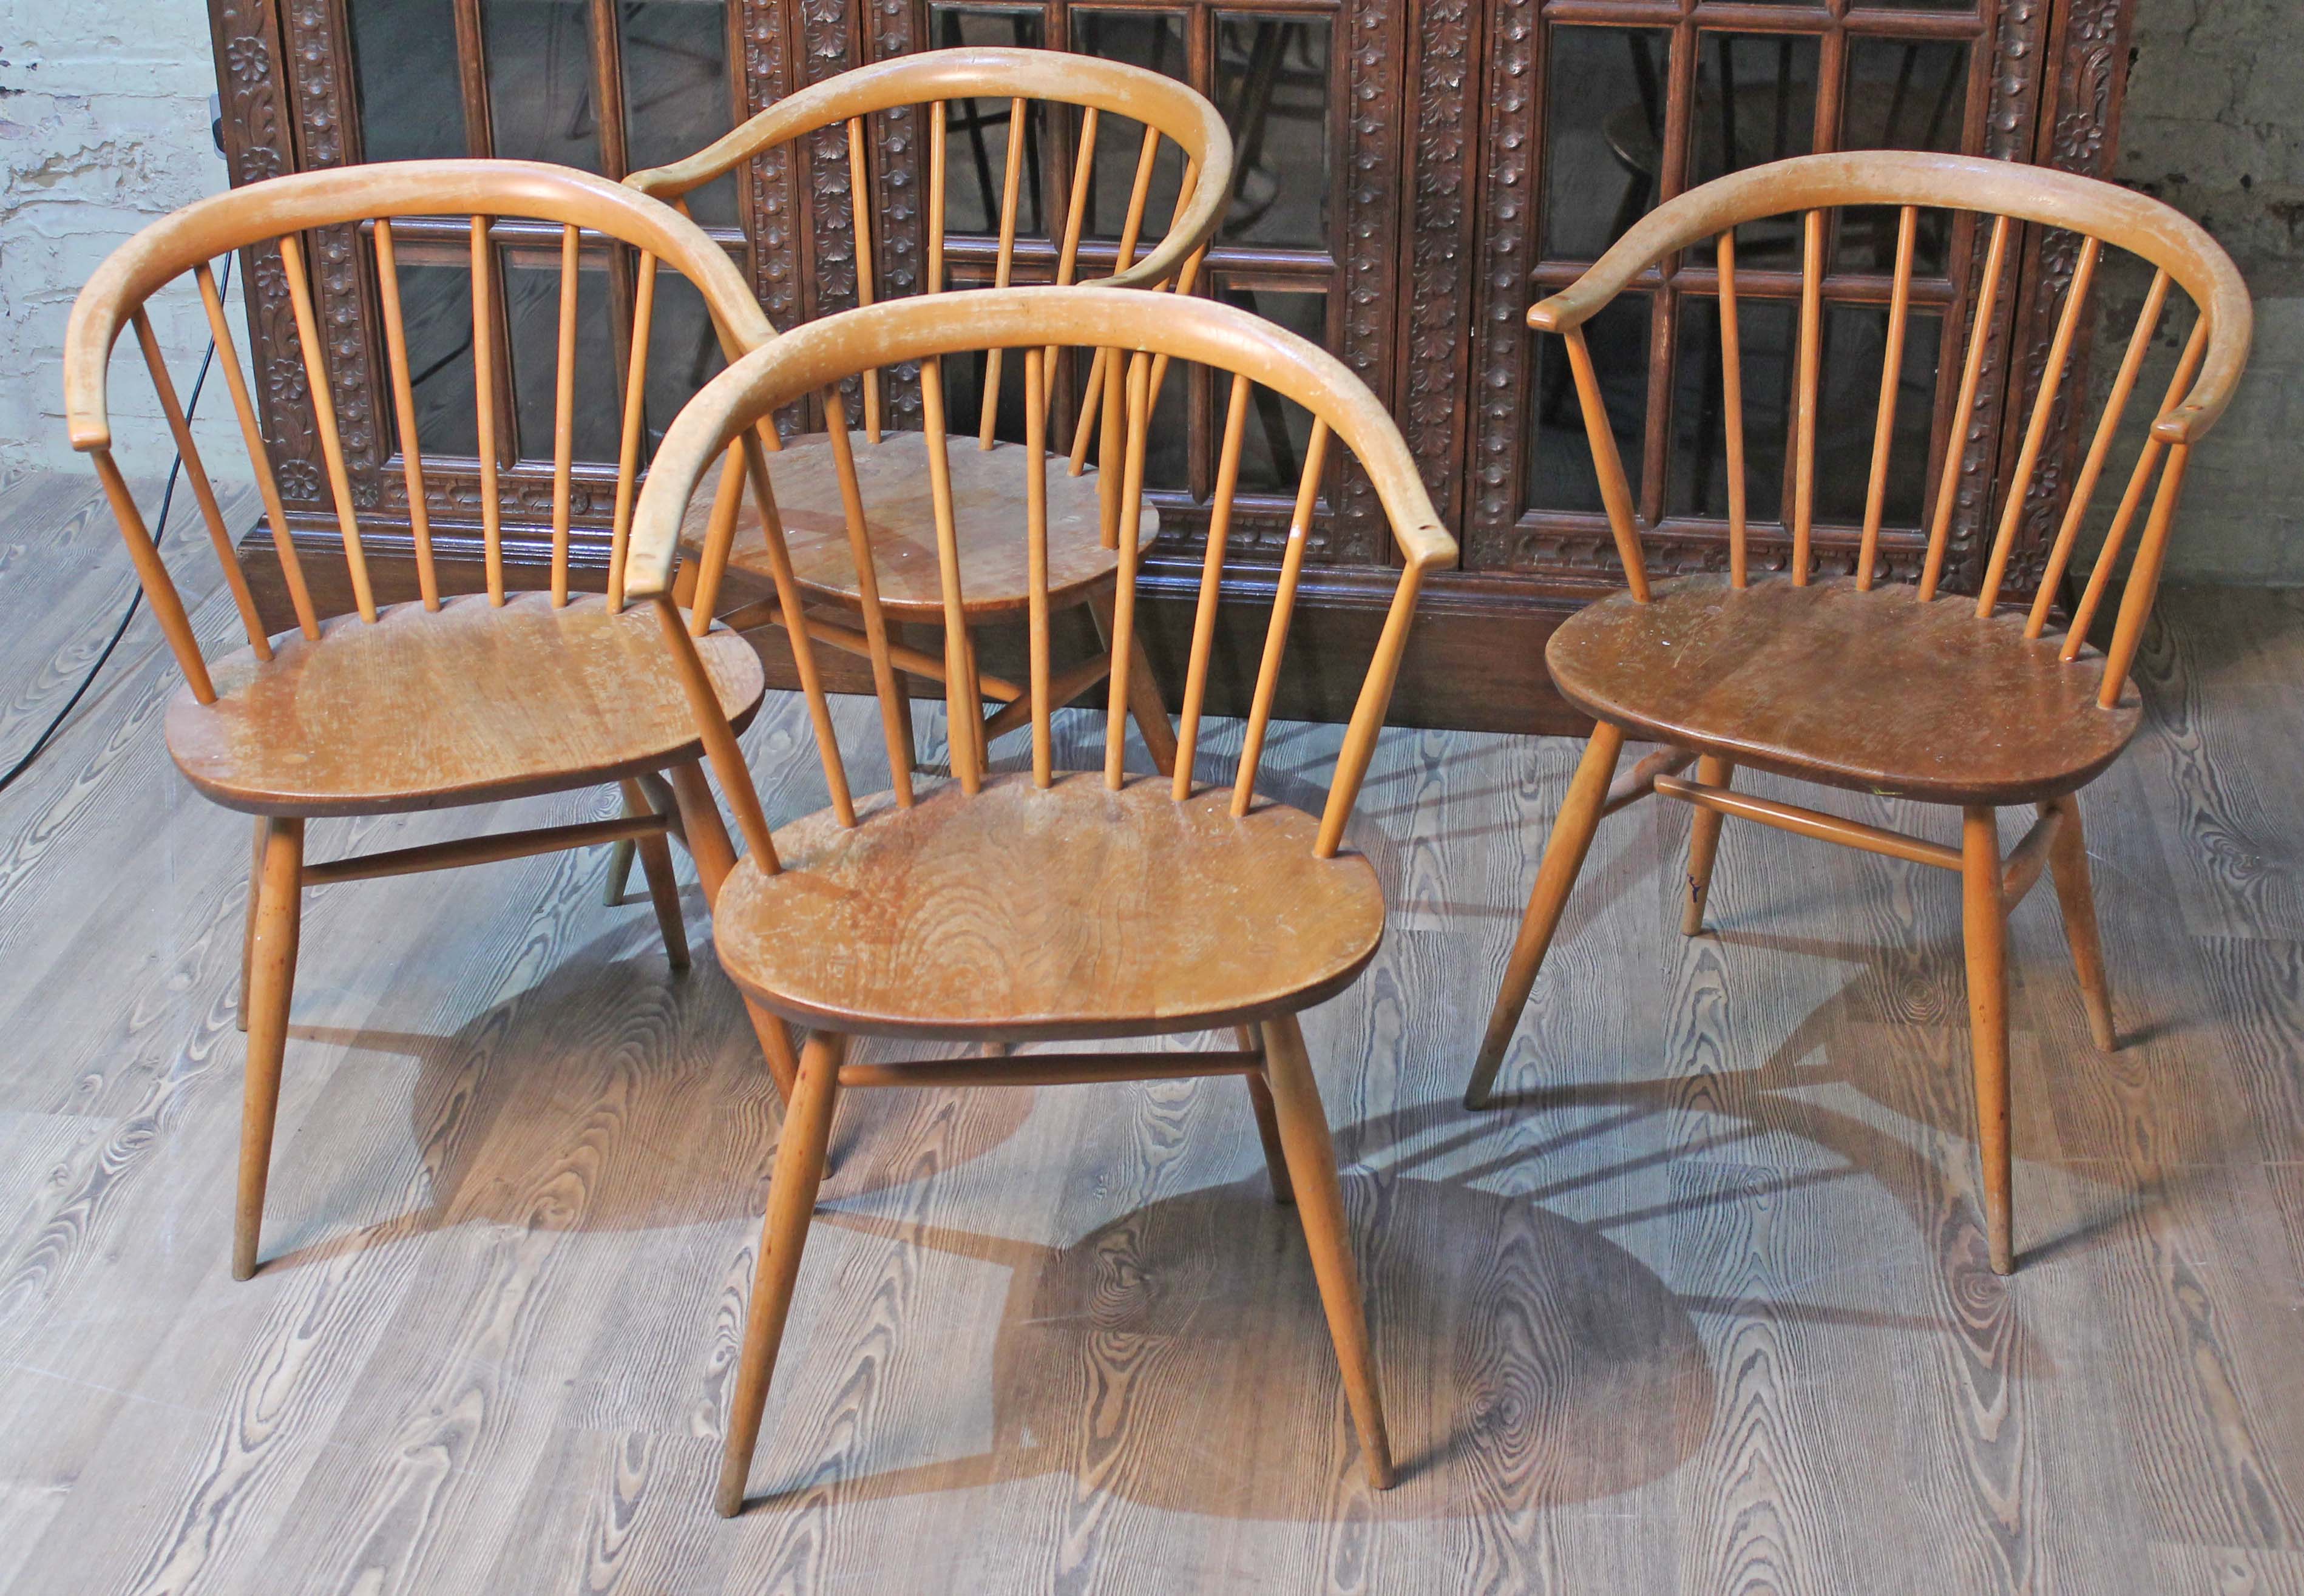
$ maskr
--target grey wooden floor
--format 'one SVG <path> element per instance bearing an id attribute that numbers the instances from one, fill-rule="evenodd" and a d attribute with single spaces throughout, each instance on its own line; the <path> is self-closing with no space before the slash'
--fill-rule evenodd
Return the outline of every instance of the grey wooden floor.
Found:
<path id="1" fill-rule="evenodd" d="M 1352 839 L 1379 863 L 1397 912 L 1376 966 L 1307 1025 L 1346 1176 L 1402 1484 L 1364 1489 L 1300 1240 L 1266 1198 L 1252 1120 L 1236 1082 L 850 1097 L 742 1520 L 713 1518 L 708 1490 L 777 1112 L 732 991 L 709 964 L 672 979 L 642 901 L 603 907 L 598 853 L 320 889 L 309 894 L 262 1273 L 234 1285 L 225 1267 L 243 1043 L 231 1020 L 247 857 L 246 823 L 196 799 L 168 765 L 158 716 L 176 679 L 146 621 L 49 756 L 0 801 L 0 1588 L 11 1591 L 2154 1592 L 2304 1591 L 2304 599 L 2179 593 L 2146 659 L 2149 728 L 2086 803 L 2123 1049 L 2092 1051 L 2046 891 L 2015 916 L 2019 1278 L 1989 1275 L 1977 1224 L 1956 884 L 1936 871 L 1732 827 L 1713 898 L 1718 934 L 1681 940 L 1673 907 L 1686 812 L 1650 804 L 1608 823 L 1508 1066 L 1512 1107 L 1469 1117 L 1456 1099 L 1574 745 L 1405 730 L 1387 736 Z M 79 479 L 0 482 L 0 756 L 12 756 L 81 668 L 127 583 L 115 536 Z M 599 794 L 442 816 L 315 825 L 316 855 L 606 810 Z M 819 801 L 800 716 L 778 704 L 748 738 L 780 815 Z M 1300 798 L 1324 780 L 1334 730 L 1292 726 L 1275 742 L 1274 790 Z M 1850 798 L 1851 813 L 1950 836 L 1944 814 Z M 233 620 L 209 582 L 200 628 L 222 640 Z M 851 713 L 860 765 L 878 738 Z"/>

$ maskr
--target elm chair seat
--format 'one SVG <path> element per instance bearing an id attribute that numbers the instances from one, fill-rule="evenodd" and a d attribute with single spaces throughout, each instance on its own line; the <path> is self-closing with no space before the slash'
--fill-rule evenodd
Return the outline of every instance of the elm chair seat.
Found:
<path id="1" fill-rule="evenodd" d="M 1646 604 L 1621 593 L 1580 612 L 1553 634 L 1546 659 L 1556 688 L 1572 705 L 1637 739 L 1724 757 L 1742 765 L 1852 790 L 1965 806 L 2037 802 L 2078 789 L 2108 766 L 2139 729 L 2141 704 L 2131 688 L 2109 709 L 2097 704 L 2101 673 L 2062 661 L 2063 638 L 2028 638 L 2022 614 L 1977 620 L 1971 604 L 1919 603 L 1906 586 L 1859 587 L 1844 578 L 1800 586 L 1782 578 L 1735 588 L 1724 576 L 1705 574 L 1656 582 Z"/>
<path id="2" fill-rule="evenodd" d="M 677 679 L 662 667 L 664 641 L 655 615 L 641 608 L 613 612 L 595 595 L 555 609 L 547 594 L 527 593 L 493 607 L 484 595 L 449 599 L 433 612 L 414 602 L 384 608 L 373 625 L 352 614 L 326 621 L 317 641 L 291 634 L 264 663 L 245 647 L 210 663 L 216 701 L 204 705 L 181 688 L 166 713 L 166 742 L 180 770 L 210 800 L 243 812 L 322 816 L 431 809 L 596 785 L 666 769 L 701 757 L 694 720 Z M 758 654 L 737 634 L 720 629 L 698 642 L 721 705 L 734 723 L 746 724 L 761 704 L 765 685 Z"/>
<path id="3" fill-rule="evenodd" d="M 1351 984 L 1377 950 L 1385 914 L 1376 871 L 1360 854 L 1316 857 L 1317 817 L 1264 798 L 1233 819 L 1229 789 L 1205 790 L 1179 804 L 1166 781 L 1139 778 L 1113 792 L 1097 774 L 1067 774 L 1043 791 L 1024 773 L 988 779 L 974 799 L 949 782 L 903 809 L 887 793 L 858 806 L 853 827 L 826 809 L 774 833 L 783 872 L 770 875 L 748 856 L 728 877 L 715 913 L 715 940 L 723 969 L 763 1006 L 793 1021 L 851 1034 L 956 1037 L 978 1031 L 1004 1042 L 1159 1034 L 1253 1023 L 1322 1002 Z"/>
<path id="4" fill-rule="evenodd" d="M 853 443 L 856 482 L 866 511 L 880 604 L 890 620 L 942 624 L 943 604 L 924 432 L 902 432 Z M 990 450 L 959 447 L 948 452 L 961 589 L 969 613 L 992 619 L 1021 614 L 1030 601 L 1021 530 L 1026 514 L 1023 447 L 997 440 Z M 811 597 L 828 597 L 855 611 L 862 603 L 834 452 L 828 434 L 794 438 L 767 460 L 795 578 Z M 1098 477 L 1072 476 L 1056 460 L 1046 473 L 1050 604 L 1059 610 L 1111 588 L 1119 567 L 1119 552 L 1101 545 Z M 728 566 L 766 581 L 775 577 L 756 504 L 747 499 L 728 555 Z M 691 498 L 682 528 L 683 551 L 699 553 L 706 542 L 714 494 L 708 483 Z M 1146 504 L 1139 522 L 1139 547 L 1149 547 L 1160 535 L 1157 510 Z"/>

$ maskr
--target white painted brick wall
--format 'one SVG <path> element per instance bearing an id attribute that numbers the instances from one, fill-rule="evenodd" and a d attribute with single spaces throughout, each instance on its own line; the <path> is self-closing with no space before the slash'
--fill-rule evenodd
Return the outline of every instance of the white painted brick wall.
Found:
<path id="1" fill-rule="evenodd" d="M 4 190 L 0 192 L 0 472 L 30 468 L 86 471 L 67 442 L 62 401 L 62 349 L 67 317 L 80 287 L 112 249 L 156 216 L 226 186 L 227 172 L 210 139 L 208 101 L 216 84 L 205 5 L 196 0 L 0 0 L 0 162 L 4 162 Z M 113 363 L 113 408 L 118 458 L 131 477 L 157 477 L 174 452 L 131 334 L 122 339 Z M 197 297 L 187 283 L 164 290 L 149 308 L 181 393 L 187 394 L 208 332 Z M 214 475 L 227 481 L 248 474 L 222 380 L 213 376 L 199 405 L 197 436 Z M 242 337 L 238 283 L 227 296 L 237 336 Z"/>

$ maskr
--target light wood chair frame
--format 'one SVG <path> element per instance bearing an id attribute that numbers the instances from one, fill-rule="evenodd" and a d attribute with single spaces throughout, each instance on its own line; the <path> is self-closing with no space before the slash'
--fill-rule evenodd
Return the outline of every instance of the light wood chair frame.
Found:
<path id="1" fill-rule="evenodd" d="M 590 231 L 638 249 L 648 270 L 660 259 L 697 285 L 731 360 L 774 336 L 727 252 L 668 206 L 602 178 L 535 162 L 453 160 L 379 164 L 282 176 L 196 202 L 146 227 L 106 260 L 78 297 L 66 334 L 64 391 L 72 443 L 90 458 L 191 701 L 208 705 L 219 696 L 182 602 L 115 458 L 108 408 L 109 358 L 123 330 L 132 328 L 259 671 L 276 657 L 145 308 L 151 296 L 189 273 L 204 306 L 302 644 L 324 638 L 257 410 L 208 262 L 218 255 L 276 241 L 359 622 L 370 627 L 406 606 L 377 604 L 352 493 L 303 240 L 314 229 L 372 223 L 394 410 L 402 452 L 422 610 L 442 611 L 391 224 L 397 217 L 470 215 L 480 495 L 487 604 L 499 611 L 508 603 L 496 440 L 496 342 L 493 221 L 511 215 L 562 224 L 549 604 L 568 606 L 578 258 L 581 233 Z M 668 841 L 678 839 L 694 853 L 709 891 L 731 851 L 694 752 L 629 768 L 538 772 L 534 780 L 306 811 L 202 789 L 215 801 L 256 814 L 239 1020 L 250 1036 L 232 1271 L 245 1280 L 256 1267 L 305 888 L 615 843 L 637 848 L 671 964 L 683 969 L 689 955 Z M 307 819 L 320 814 L 409 812 L 608 783 L 620 783 L 626 810 L 621 817 L 454 840 L 317 862 L 305 857 Z M 637 403 L 629 410 L 614 541 L 620 566 L 637 474 Z M 756 1014 L 762 1046 L 790 1065 L 792 1049 L 780 1023 Z M 631 361 L 636 398 L 646 356 L 644 334 Z"/>
<path id="2" fill-rule="evenodd" d="M 1402 559 L 1400 578 L 1342 747 L 1314 845 L 1315 857 L 1334 857 L 1381 727 L 1425 575 L 1454 563 L 1457 545 L 1439 523 L 1406 444 L 1373 396 L 1333 357 L 1270 323 L 1204 299 L 1157 304 L 1140 292 L 1073 287 L 994 290 L 942 300 L 911 299 L 853 311 L 796 330 L 722 375 L 686 408 L 666 435 L 635 519 L 625 595 L 652 602 L 687 683 L 707 754 L 749 852 L 742 867 L 774 876 L 784 869 L 735 737 L 704 683 L 690 636 L 710 606 L 699 601 L 685 621 L 672 595 L 682 507 L 713 458 L 739 450 L 756 487 L 771 549 L 783 540 L 757 427 L 759 418 L 811 393 L 823 394 L 836 447 L 848 446 L 840 381 L 871 365 L 920 359 L 935 396 L 937 361 L 954 352 L 1021 349 L 1029 395 L 1040 398 L 1050 347 L 1121 350 L 1127 408 L 1122 526 L 1140 496 L 1154 367 L 1173 358 L 1234 374 L 1170 797 L 1189 799 L 1249 387 L 1259 382 L 1305 406 L 1316 418 L 1230 805 L 1233 817 L 1249 814 L 1329 438 L 1356 452 L 1390 516 Z M 820 1173 L 835 1098 L 843 1088 L 1105 1082 L 1239 1075 L 1247 1078 L 1278 1198 L 1299 1205 L 1371 1482 L 1388 1486 L 1393 1472 L 1329 1136 L 1296 1015 L 1357 978 L 1357 965 L 1325 989 L 1183 1025 L 1153 1017 L 1091 1032 L 993 1024 L 941 1032 L 932 1024 L 905 1024 L 886 1033 L 982 1043 L 984 1057 L 881 1066 L 848 1061 L 848 1034 L 819 1029 L 806 1043 L 776 1158 L 726 1439 L 717 1505 L 724 1515 L 739 1511 Z M 1035 580 L 1029 690 L 1034 788 L 1055 783 L 1052 712 L 1057 706 L 1046 598 L 1046 494 L 1032 491 L 1025 529 Z M 978 710 L 960 644 L 966 604 L 956 563 L 940 401 L 926 406 L 947 627 L 946 699 L 955 725 Z M 1133 540 L 1122 540 L 1103 775 L 1105 789 L 1121 790 L 1137 562 Z M 1008 1055 L 1012 1044 L 1051 1039 L 1176 1034 L 1217 1024 L 1238 1027 L 1241 1046 L 1225 1052 L 1072 1052 Z M 858 824 L 821 688 L 808 694 L 838 823 Z M 869 599 L 865 607 L 887 736 L 894 738 L 888 651 Z M 961 738 L 953 742 L 956 782 L 972 799 L 987 781 L 980 751 Z M 1028 484 L 1045 483 L 1048 455 L 1043 412 L 1029 405 Z M 909 771 L 894 764 L 894 815 L 915 801 Z M 851 538 L 868 565 L 860 506 L 851 505 Z M 824 1017 L 786 1006 L 795 1022 L 821 1024 Z M 761 990 L 753 998 L 776 1010 L 778 995 Z"/>
<path id="3" fill-rule="evenodd" d="M 1144 130 L 1112 274 L 1103 286 L 1191 294 L 1232 189 L 1234 148 L 1220 112 L 1185 83 L 1136 66 L 1064 51 L 967 46 L 900 56 L 839 74 L 782 99 L 690 157 L 628 176 L 626 184 L 684 207 L 684 196 L 760 155 L 832 127 L 844 127 L 859 304 L 868 308 L 877 298 L 873 233 L 870 116 L 917 106 L 928 108 L 925 292 L 945 291 L 946 105 L 953 100 L 1006 99 L 1016 127 L 1032 101 L 1080 107 L 1083 118 L 1054 282 L 1072 285 L 1080 267 L 1086 202 L 1092 188 L 1099 117 L 1126 117 Z M 1114 588 L 1108 583 L 1081 595 L 1109 649 L 1131 648 L 1131 710 L 1156 765 L 1166 774 L 1175 763 L 1175 738 L 1140 638 L 1119 639 L 1113 628 Z M 1105 377 L 1119 367 L 1121 351 L 1097 348 L 1086 376 L 1068 464 L 1072 476 L 1083 475 L 1093 439 L 1100 463 L 1119 460 L 1122 424 L 1122 383 Z M 944 681 L 944 661 L 821 614 L 801 616 L 815 640 L 879 663 L 893 657 L 898 675 Z M 971 681 L 1003 705 L 976 733 L 979 760 L 988 740 L 1023 726 L 1030 710 L 1025 688 L 976 669 L 971 629 L 987 617 L 971 608 L 967 651 Z M 993 286 L 1009 288 L 1014 266 L 1024 139 L 1010 139 L 1004 165 Z M 1148 198 L 1164 138 L 1181 150 L 1185 165 L 1170 227 L 1139 260 Z M 989 350 L 977 426 L 978 448 L 993 451 L 1004 351 Z M 1102 547 L 1120 547 L 1120 473 L 1099 469 Z M 857 372 L 868 443 L 883 441 L 881 367 Z M 789 625 L 782 596 L 731 611 L 730 626 Z M 1064 674 L 1068 702 L 1108 679 L 1110 653 Z M 802 600 L 829 601 L 856 610 L 877 601 L 801 585 Z M 855 494 L 853 460 L 843 452 L 837 460 L 844 498 Z M 773 422 L 764 418 L 758 432 L 765 449 L 783 447 Z M 1054 401 L 1053 383 L 1043 383 L 1042 425 Z M 909 693 L 896 697 L 909 735 Z M 736 493 L 733 459 L 722 493 Z M 1056 349 L 1045 350 L 1044 376 L 1053 372 Z M 647 317 L 644 277 L 639 316 Z M 1160 393 L 1161 361 L 1150 391 Z"/>
<path id="4" fill-rule="evenodd" d="M 1582 326 L 1641 273 L 1677 250 L 1712 244 L 1717 260 L 1730 502 L 1730 584 L 1749 584 L 1734 234 L 1737 225 L 1794 213 L 1802 216 L 1804 248 L 1793 414 L 1793 506 L 1789 583 L 1809 583 L 1816 475 L 1825 211 L 1851 205 L 1899 207 L 1899 238 L 1855 587 L 1874 586 L 1912 275 L 1917 216 L 1922 207 L 1984 213 L 1993 220 L 1949 436 L 1964 440 L 1974 418 L 1986 349 L 2019 222 L 2073 231 L 2083 240 L 2016 462 L 1999 486 L 2000 518 L 1973 607 L 1979 621 L 1993 616 L 2104 245 L 2127 249 L 2156 268 L 2150 288 L 2069 497 L 2023 635 L 2041 638 L 2173 284 L 2191 297 L 2199 312 L 2058 653 L 2062 669 L 2101 671 L 2096 702 L 2106 713 L 2121 705 L 2158 584 L 2190 452 L 2224 410 L 2246 363 L 2253 316 L 2243 282 L 2227 256 L 2202 229 L 2165 205 L 2109 183 L 2021 165 L 1952 155 L 1882 151 L 1806 156 L 1755 167 L 1706 184 L 1648 214 L 1575 283 L 1529 309 L 1530 327 L 1563 337 L 1613 537 L 1634 603 L 1651 600 L 1636 513 Z M 1466 1093 L 1468 1108 L 1486 1104 L 1599 820 L 1655 792 L 1694 806 L 1682 932 L 1700 933 L 1722 821 L 1729 815 L 1961 874 L 1986 1237 L 1991 1268 L 2005 1275 L 2014 1269 L 2007 1034 L 2006 917 L 2046 872 L 2054 881 L 2093 1040 L 2104 1050 L 2116 1045 L 2077 794 L 2103 767 L 2077 772 L 2069 789 L 2037 793 L 2037 821 L 2003 857 L 1993 805 L 1964 804 L 1957 848 L 1730 789 L 1741 750 L 1731 745 L 1660 747 L 1615 778 L 1625 729 L 1603 719 L 1597 724 L 1556 818 Z M 1946 450 L 1914 604 L 1938 603 L 1962 451 Z M 2086 648 L 2086 641 L 2145 498 L 2151 498 L 2105 654 Z M 1742 762 L 1813 780 L 1812 773 L 1747 758 Z"/>

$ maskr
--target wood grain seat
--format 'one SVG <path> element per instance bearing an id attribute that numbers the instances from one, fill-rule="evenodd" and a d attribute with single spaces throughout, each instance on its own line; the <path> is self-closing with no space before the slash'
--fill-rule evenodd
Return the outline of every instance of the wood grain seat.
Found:
<path id="1" fill-rule="evenodd" d="M 962 1036 L 979 1031 L 1012 1041 L 1160 1034 L 1255 1021 L 1324 1001 L 1351 984 L 1376 952 L 1384 927 L 1384 901 L 1374 869 L 1362 856 L 1315 857 L 1316 817 L 1266 799 L 1234 820 L 1228 789 L 1209 790 L 1179 804 L 1165 781 L 1136 780 L 1112 792 L 1096 774 L 1066 775 L 1042 790 L 1022 773 L 988 780 L 973 800 L 952 782 L 899 809 L 887 793 L 861 804 L 852 830 L 825 810 L 774 833 L 784 872 L 771 876 L 747 856 L 726 882 L 714 914 L 723 968 L 766 1007 L 795 1020 L 856 1034 Z"/>
<path id="2" fill-rule="evenodd" d="M 2022 614 L 1978 621 L 1968 602 L 1917 603 L 1910 588 L 1884 586 L 1863 591 L 1847 578 L 1797 586 L 1782 578 L 1736 589 L 1724 575 L 1705 574 L 1656 583 L 1647 604 L 1621 593 L 1582 611 L 1553 634 L 1546 661 L 1563 696 L 1576 707 L 1638 738 L 1723 756 L 1738 764 L 1846 788 L 1962 805 L 2030 803 L 2076 790 L 2108 766 L 2139 728 L 2141 704 L 2131 687 L 2111 709 L 2098 706 L 2101 665 L 2061 660 L 2062 638 L 2028 638 Z"/>
<path id="3" fill-rule="evenodd" d="M 612 613 L 598 596 L 580 597 L 555 610 L 548 595 L 530 592 L 494 608 L 484 595 L 445 600 L 436 612 L 413 602 L 384 609 L 373 625 L 352 614 L 326 621 L 317 641 L 292 635 L 262 663 L 246 647 L 211 663 L 216 701 L 204 705 L 180 690 L 166 714 L 166 742 L 178 766 L 200 792 L 223 806 L 256 814 L 334 815 L 428 809 L 592 785 L 656 771 L 700 757 L 696 725 L 653 612 L 642 607 Z M 723 707 L 740 724 L 750 719 L 765 692 L 759 657 L 740 636 L 721 629 L 698 642 Z"/>
<path id="4" fill-rule="evenodd" d="M 892 621 L 940 622 L 944 614 L 925 433 L 898 432 L 853 444 L 856 477 L 872 543 L 880 604 Z M 964 443 L 947 450 L 964 602 L 972 616 L 1021 615 L 1030 600 L 1024 535 L 1028 468 L 1022 445 L 996 441 L 989 451 Z M 861 604 L 834 449 L 827 434 L 796 438 L 768 458 L 768 470 L 796 578 L 811 596 L 829 597 L 854 610 Z M 1119 553 L 1102 545 L 1098 477 L 1093 470 L 1075 477 L 1053 460 L 1046 473 L 1048 587 L 1052 605 L 1076 604 L 1113 583 Z M 729 554 L 729 565 L 766 580 L 774 577 L 756 503 L 747 501 Z M 692 554 L 705 545 L 714 494 L 708 482 L 691 499 L 682 526 L 682 548 Z M 1148 548 L 1160 534 L 1157 510 L 1147 504 L 1139 520 L 1139 544 Z"/>

